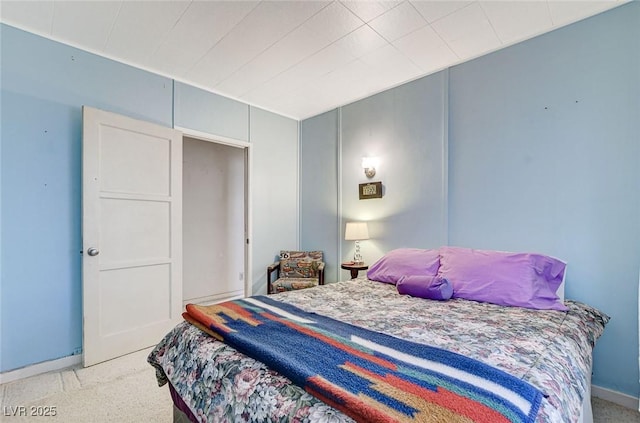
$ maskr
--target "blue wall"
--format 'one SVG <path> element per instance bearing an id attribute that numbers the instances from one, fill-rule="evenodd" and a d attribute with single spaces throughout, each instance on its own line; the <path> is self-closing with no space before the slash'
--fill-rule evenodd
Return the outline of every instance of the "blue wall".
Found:
<path id="1" fill-rule="evenodd" d="M 260 143 L 260 151 L 267 152 L 276 147 L 287 151 L 294 159 L 276 165 L 288 179 L 297 179 L 298 122 L 254 108 L 256 121 L 251 119 L 248 105 L 178 83 L 174 99 L 174 81 L 0 24 L 1 56 L 1 121 L 0 168 L 2 230 L 0 242 L 0 372 L 79 353 L 82 348 L 81 252 L 81 154 L 82 106 L 86 105 L 171 127 L 175 117 L 176 125 L 217 135 Z M 292 225 L 297 228 L 297 196 L 294 190 L 266 209 L 259 210 L 260 218 L 273 223 L 267 228 L 255 227 L 252 242 L 269 252 L 270 259 L 255 260 L 250 264 L 254 270 L 265 268 L 283 244 L 272 233 L 287 233 Z M 275 167 L 266 154 L 253 154 L 251 174 Z M 263 189 L 253 191 L 252 203 L 260 204 L 269 192 Z M 264 281 L 254 279 L 254 291 L 265 293 Z M 279 224 L 283 215 L 288 219 L 286 223 Z M 297 234 L 294 230 L 293 241 L 297 243 Z"/>
<path id="2" fill-rule="evenodd" d="M 446 243 L 446 163 L 445 159 L 447 120 L 446 100 L 447 72 L 443 71 L 343 107 L 341 125 L 342 161 L 341 200 L 342 208 L 341 239 L 344 239 L 344 228 L 347 221 L 368 221 L 370 240 L 361 243 L 362 254 L 370 264 L 391 249 L 401 247 L 435 248 Z M 358 184 L 373 181 L 381 181 L 383 186 L 383 198 L 377 199 L 359 200 Z M 373 179 L 367 179 L 361 166 L 361 158 L 366 156 L 378 157 L 380 163 Z M 354 241 L 343 241 L 342 261 L 353 257 Z M 342 280 L 349 275 L 345 270 Z"/>
<path id="3" fill-rule="evenodd" d="M 446 102 L 447 71 L 436 74 L 370 97 L 335 110 L 303 121 L 301 125 L 301 221 L 303 225 L 300 244 L 312 248 L 324 248 L 327 254 L 327 282 L 348 279 L 349 271 L 339 271 L 339 263 L 353 257 L 354 241 L 344 241 L 345 224 L 349 221 L 367 221 L 371 239 L 360 243 L 363 256 L 369 264 L 391 249 L 401 247 L 437 247 L 446 243 L 446 143 L 447 119 Z M 383 185 L 383 198 L 359 201 L 358 184 L 380 180 Z M 366 178 L 360 160 L 368 156 L 378 157 L 380 163 L 373 179 Z"/>
<path id="4" fill-rule="evenodd" d="M 251 242 L 252 260 L 253 294 L 267 294 L 266 270 L 268 265 L 273 263 L 281 250 L 296 250 L 299 245 L 298 219 L 299 214 L 298 199 L 298 122 L 251 106 L 250 111 L 250 137 L 252 145 L 252 157 L 251 182 L 253 219 L 252 217 L 253 235 Z"/>
<path id="5" fill-rule="evenodd" d="M 340 260 L 338 253 L 340 244 L 338 195 L 339 189 L 339 166 L 338 162 L 339 142 L 338 136 L 339 116 L 337 109 L 301 122 L 300 134 L 300 176 L 301 184 L 305 188 L 300 190 L 300 226 L 301 249 L 306 250 L 319 250 L 324 252 L 325 272 L 325 282 L 333 282 L 339 280 Z"/>
<path id="6" fill-rule="evenodd" d="M 214 134 L 242 141 L 249 141 L 249 105 L 176 81 L 174 88 L 175 103 L 174 116 L 174 124 L 178 127 L 188 128 L 210 134 Z"/>
<path id="7" fill-rule="evenodd" d="M 481 248 L 542 251 L 568 260 L 566 296 L 591 304 L 608 313 L 612 319 L 595 350 L 594 384 L 638 397 L 638 274 L 640 266 L 640 5 L 636 2 L 451 69 L 450 78 L 449 223 L 450 243 Z"/>
<path id="8" fill-rule="evenodd" d="M 330 229 L 343 235 L 344 220 L 372 220 L 372 239 L 363 243 L 365 261 L 371 262 L 389 249 L 402 246 L 431 247 L 444 244 L 505 250 L 537 251 L 557 256 L 569 261 L 566 296 L 597 306 L 613 317 L 594 352 L 593 384 L 637 397 L 640 393 L 638 381 L 638 274 L 640 270 L 640 40 L 640 3 L 633 2 L 586 20 L 343 107 L 335 111 L 342 117 L 339 128 L 340 189 L 337 193 L 343 221 Z M 357 184 L 366 180 L 359 165 L 362 155 L 378 155 L 382 161 L 377 179 L 387 186 L 384 199 L 357 201 Z M 302 177 L 301 192 L 318 184 Z M 301 145 L 320 141 L 302 132 Z M 350 243 L 344 243 L 341 260 L 352 252 Z M 310 241 L 326 228 L 304 234 Z M 331 161 L 325 168 L 327 174 L 333 172 Z M 303 128 L 318 117 L 301 122 Z M 303 207 L 301 221 L 307 219 Z M 440 218 L 437 210 L 445 210 Z"/>
<path id="9" fill-rule="evenodd" d="M 87 105 L 170 126 L 172 117 L 172 81 L 2 25 L 1 30 L 2 84 L 2 190 L 2 334 L 1 372 L 30 364 L 70 355 L 82 349 L 81 252 L 81 106 Z"/>

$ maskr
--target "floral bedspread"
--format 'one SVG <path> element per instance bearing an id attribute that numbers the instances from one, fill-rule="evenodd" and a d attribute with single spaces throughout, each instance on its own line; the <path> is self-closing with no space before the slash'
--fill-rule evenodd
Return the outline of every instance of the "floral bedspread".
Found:
<path id="1" fill-rule="evenodd" d="M 497 367 L 536 386 L 545 394 L 536 422 L 575 422 L 579 418 L 591 368 L 592 348 L 609 318 L 598 310 L 578 302 L 567 300 L 568 312 L 531 310 L 517 307 L 506 307 L 458 299 L 441 302 L 398 295 L 396 286 L 360 279 L 276 294 L 272 298 L 349 323 L 416 342 L 448 349 Z M 156 369 L 159 386 L 169 382 L 200 422 L 268 421 L 279 422 L 352 422 L 350 418 L 311 396 L 284 377 L 270 370 L 263 364 L 238 352 L 184 321 L 174 328 L 152 351 L 148 360 Z"/>

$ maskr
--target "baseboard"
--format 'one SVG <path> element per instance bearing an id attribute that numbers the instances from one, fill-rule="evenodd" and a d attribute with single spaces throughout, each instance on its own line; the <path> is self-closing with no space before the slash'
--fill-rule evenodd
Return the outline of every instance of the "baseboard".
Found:
<path id="1" fill-rule="evenodd" d="M 639 398 L 634 397 L 620 392 L 605 388 L 593 385 L 591 387 L 591 395 L 598 398 L 606 400 L 630 409 L 637 410 L 639 409 Z"/>
<path id="2" fill-rule="evenodd" d="M 71 367 L 82 363 L 82 354 L 77 355 L 73 355 L 54 360 L 39 363 L 3 373 L 0 373 L 0 384 L 3 384 L 49 372 L 56 371 Z"/>

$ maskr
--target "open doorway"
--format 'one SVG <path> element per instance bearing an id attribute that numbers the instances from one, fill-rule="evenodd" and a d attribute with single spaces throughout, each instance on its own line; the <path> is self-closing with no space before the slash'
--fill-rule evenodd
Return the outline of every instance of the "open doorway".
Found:
<path id="1" fill-rule="evenodd" d="M 246 224 L 247 220 L 247 171 L 248 147 L 235 146 L 185 135 L 183 141 L 183 303 L 212 303 L 245 296 L 245 278 L 247 274 Z"/>

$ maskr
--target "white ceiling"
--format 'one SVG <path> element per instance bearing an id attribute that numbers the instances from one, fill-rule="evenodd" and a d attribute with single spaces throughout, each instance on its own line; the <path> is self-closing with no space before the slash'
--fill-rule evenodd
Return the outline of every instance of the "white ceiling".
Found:
<path id="1" fill-rule="evenodd" d="M 449 1 L 418 0 L 400 1 L 199 1 L 195 0 L 167 1 L 15 1 L 1 0 L 0 5 L 0 20 L 7 24 L 206 89 L 210 91 L 298 119 L 309 117 L 428 74 L 557 28 L 622 4 L 626 0 Z"/>

